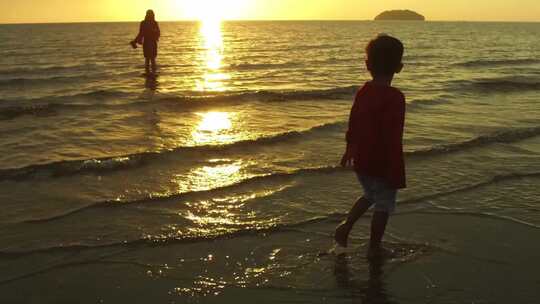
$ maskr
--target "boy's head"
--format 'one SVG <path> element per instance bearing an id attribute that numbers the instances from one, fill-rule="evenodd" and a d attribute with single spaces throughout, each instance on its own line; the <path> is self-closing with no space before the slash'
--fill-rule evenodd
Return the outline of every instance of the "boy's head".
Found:
<path id="1" fill-rule="evenodd" d="M 366 64 L 368 70 L 369 70 L 373 77 L 377 77 L 392 76 L 397 73 L 401 72 L 402 68 L 403 68 L 402 59 L 404 51 L 404 47 L 400 40 L 384 34 L 380 34 L 374 39 L 369 42 L 366 48 L 367 57 Z"/>

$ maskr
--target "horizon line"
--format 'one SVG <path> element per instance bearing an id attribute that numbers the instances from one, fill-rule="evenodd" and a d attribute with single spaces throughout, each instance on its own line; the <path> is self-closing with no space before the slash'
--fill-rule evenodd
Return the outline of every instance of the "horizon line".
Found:
<path id="1" fill-rule="evenodd" d="M 504 23 L 540 23 L 540 20 L 470 20 L 448 19 L 427 19 L 423 21 L 411 20 L 385 20 L 363 19 L 225 19 L 221 22 L 296 22 L 300 21 L 309 22 L 367 22 L 371 21 L 382 22 L 407 21 L 423 23 L 424 22 L 460 22 L 483 23 L 491 23 L 495 22 Z M 75 21 L 33 22 L 10 22 L 6 23 L 0 22 L 0 25 L 35 25 L 58 24 L 85 24 L 108 23 L 133 23 L 140 22 L 140 20 L 120 20 L 116 21 Z M 198 19 L 178 19 L 176 20 L 164 20 L 158 21 L 167 23 L 182 22 L 190 23 L 195 22 L 202 22 Z"/>

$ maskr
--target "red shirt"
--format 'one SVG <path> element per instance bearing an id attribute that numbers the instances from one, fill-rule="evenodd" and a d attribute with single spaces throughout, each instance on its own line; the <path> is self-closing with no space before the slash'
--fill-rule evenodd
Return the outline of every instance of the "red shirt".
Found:
<path id="1" fill-rule="evenodd" d="M 399 90 L 390 86 L 379 85 L 367 82 L 357 93 L 351 112 L 349 122 L 349 127 L 346 138 L 348 143 L 357 145 L 358 151 L 354 158 L 355 169 L 359 174 L 381 178 L 397 189 L 405 188 L 406 184 L 404 160 L 402 143 L 405 115 L 405 97 Z"/>

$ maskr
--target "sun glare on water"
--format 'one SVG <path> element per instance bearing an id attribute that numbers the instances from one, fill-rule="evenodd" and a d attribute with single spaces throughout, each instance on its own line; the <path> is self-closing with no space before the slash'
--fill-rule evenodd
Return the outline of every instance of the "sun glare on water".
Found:
<path id="1" fill-rule="evenodd" d="M 234 127 L 235 113 L 229 112 L 208 112 L 204 113 L 196 113 L 199 117 L 199 123 L 194 128 L 192 134 L 193 140 L 195 145 L 220 144 L 228 143 L 237 140 L 237 135 L 234 131 Z"/>
<path id="2" fill-rule="evenodd" d="M 196 83 L 195 89 L 199 91 L 223 91 L 227 90 L 227 86 L 225 82 L 230 79 L 230 75 L 222 70 L 223 62 L 223 57 L 225 50 L 222 31 L 222 21 L 220 17 L 212 13 L 201 19 L 199 27 L 201 46 L 202 52 L 199 54 L 200 62 L 199 66 L 202 73 L 201 77 Z"/>
<path id="3" fill-rule="evenodd" d="M 186 2 L 188 12 L 186 14 L 199 20 L 199 38 L 201 51 L 198 55 L 198 69 L 200 77 L 196 78 L 194 89 L 198 91 L 207 92 L 222 92 L 230 89 L 228 83 L 232 76 L 223 68 L 227 64 L 223 62 L 225 53 L 228 50 L 224 42 L 223 29 L 223 21 L 240 18 L 247 12 L 253 1 L 245 0 L 192 0 Z"/>
<path id="4" fill-rule="evenodd" d="M 207 113 L 203 113 L 197 114 L 202 118 L 199 124 L 197 130 L 205 132 L 213 132 L 213 133 L 225 130 L 231 129 L 232 123 L 230 118 L 230 114 L 226 112 L 209 112 Z"/>

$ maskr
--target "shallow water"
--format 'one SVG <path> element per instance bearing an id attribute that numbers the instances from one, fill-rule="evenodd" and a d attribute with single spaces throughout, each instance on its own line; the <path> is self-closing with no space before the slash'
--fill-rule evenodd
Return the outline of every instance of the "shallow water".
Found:
<path id="1" fill-rule="evenodd" d="M 128 43 L 138 24 L 0 25 L 0 93 L 0 183 L 0 289 L 10 303 L 54 303 L 59 299 L 77 299 L 83 294 L 89 304 L 101 300 L 118 303 L 135 294 L 142 300 L 217 302 L 253 297 L 295 302 L 349 302 L 353 299 L 383 303 L 454 302 L 535 302 L 539 281 L 526 272 L 539 264 L 532 258 L 539 248 L 532 243 L 540 227 L 539 183 L 540 177 L 540 77 L 539 24 L 407 22 L 227 22 L 223 24 L 162 23 L 158 78 L 144 78 L 140 50 L 130 50 Z M 369 220 L 360 222 L 352 238 L 357 251 L 342 260 L 322 254 L 331 247 L 331 232 L 361 191 L 351 172 L 336 167 L 344 146 L 344 132 L 355 89 L 368 79 L 362 62 L 365 43 L 380 32 L 396 35 L 406 43 L 405 69 L 394 82 L 407 96 L 406 150 L 409 188 L 400 194 L 398 212 L 390 224 L 388 242 L 400 255 L 385 265 L 369 265 L 362 255 Z M 94 291 L 85 290 L 85 281 L 97 282 Z M 491 290 L 477 284 L 489 282 Z M 510 283 L 498 278 L 516 278 Z"/>

